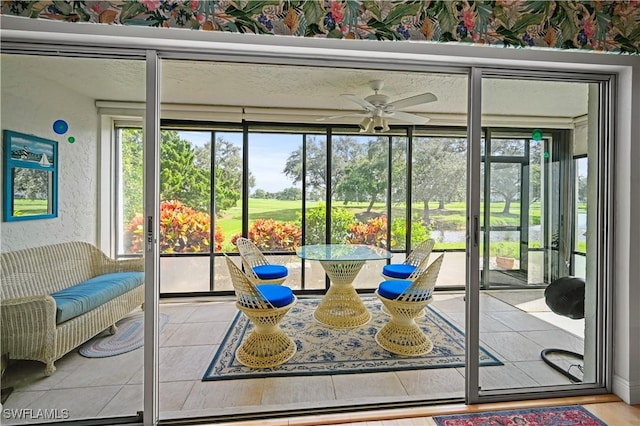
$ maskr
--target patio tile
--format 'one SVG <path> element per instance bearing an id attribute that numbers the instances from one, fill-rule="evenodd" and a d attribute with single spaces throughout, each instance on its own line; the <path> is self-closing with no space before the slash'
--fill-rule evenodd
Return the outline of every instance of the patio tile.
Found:
<path id="1" fill-rule="evenodd" d="M 162 347 L 159 353 L 159 381 L 164 382 L 192 380 L 201 380 L 212 358 L 217 346 L 206 345 L 204 346 Z"/>
<path id="2" fill-rule="evenodd" d="M 304 402 L 334 400 L 335 396 L 331 376 L 298 376 L 296 377 L 278 377 L 265 379 L 262 396 L 261 405 L 279 405 Z"/>
<path id="3" fill-rule="evenodd" d="M 66 377 L 56 387 L 60 389 L 69 388 L 92 387 L 99 387 L 111 385 L 122 385 L 128 382 L 136 372 L 142 369 L 143 361 L 143 350 L 142 348 L 116 356 L 101 358 L 88 358 L 83 362 Z"/>
<path id="4" fill-rule="evenodd" d="M 396 374 L 392 372 L 383 372 L 384 373 L 349 374 L 332 376 L 335 389 L 335 396 L 337 400 L 346 400 L 373 397 L 400 396 L 406 396 L 407 392 Z"/>
<path id="5" fill-rule="evenodd" d="M 168 323 L 182 323 L 195 311 L 196 307 L 193 303 L 172 303 L 170 304 L 160 304 L 159 312 L 169 315 Z"/>
<path id="6" fill-rule="evenodd" d="M 57 387 L 61 381 L 74 371 L 69 368 L 69 363 L 60 360 L 55 364 L 57 368 L 56 372 L 52 375 L 48 377 L 44 375 L 45 364 L 37 361 L 20 360 L 10 363 L 2 377 L 2 387 L 13 387 L 16 389 L 28 389 L 29 391 L 44 390 L 48 390 Z M 68 367 L 65 369 L 61 368 L 64 364 Z M 81 361 L 74 357 L 77 362 Z"/>
<path id="7" fill-rule="evenodd" d="M 499 366 L 491 366 L 481 367 L 479 371 L 479 384 L 483 390 L 494 389 L 509 389 L 538 386 L 537 385 L 536 381 L 512 363 L 505 363 L 505 365 Z"/>
<path id="8" fill-rule="evenodd" d="M 30 407 L 37 400 L 47 393 L 43 390 L 41 391 L 25 391 L 27 392 L 16 391 L 12 392 L 8 398 L 5 402 L 2 407 L 4 409 L 17 409 L 21 408 Z M 3 387 L 5 384 L 3 382 Z"/>
<path id="9" fill-rule="evenodd" d="M 264 379 L 248 379 L 244 380 L 227 380 L 202 382 L 202 381 L 195 382 L 183 406 L 182 410 L 196 410 L 229 407 L 252 406 L 259 406 L 261 401 L 264 384 Z"/>
<path id="10" fill-rule="evenodd" d="M 160 333 L 160 337 L 159 342 L 160 346 L 165 346 L 167 341 L 168 340 L 169 340 L 182 325 L 183 324 L 171 323 L 167 323 L 162 329 Z"/>
<path id="11" fill-rule="evenodd" d="M 556 314 L 552 312 L 532 312 L 531 315 L 555 325 L 560 328 L 580 338 L 584 338 L 585 328 L 585 319 L 579 319 L 577 320 L 562 316 Z"/>
<path id="12" fill-rule="evenodd" d="M 443 295 L 436 294 L 432 303 L 432 305 L 440 311 L 448 314 L 451 313 L 465 313 L 465 305 L 464 296 L 461 294 L 441 294 Z"/>
<path id="13" fill-rule="evenodd" d="M 219 302 L 162 303 L 159 311 L 171 315 L 161 334 L 160 363 L 160 408 L 166 418 L 190 416 L 257 412 L 279 408 L 288 409 L 341 406 L 357 404 L 410 400 L 417 397 L 427 398 L 460 397 L 464 395 L 464 368 L 413 370 L 379 373 L 305 377 L 301 376 L 204 382 L 200 381 L 236 311 L 233 301 Z M 83 416 L 132 415 L 142 408 L 142 348 L 129 353 L 107 358 L 84 358 L 74 351 L 57 362 L 58 371 L 51 377 L 43 377 L 43 363 L 15 360 L 16 371 L 10 367 L 3 378 L 3 387 L 12 379 L 17 386 L 6 405 L 18 408 L 32 407 L 34 403 L 52 404 L 66 409 L 73 397 L 73 407 L 84 405 L 87 399 L 96 399 L 93 392 L 101 392 L 97 403 L 89 401 L 87 410 L 77 410 Z M 534 312 L 532 316 L 490 295 L 483 294 L 481 298 L 481 344 L 498 356 L 506 365 L 479 368 L 483 389 L 507 389 L 567 383 L 568 379 L 542 362 L 538 356 L 543 347 L 562 347 L 581 352 L 584 343 L 571 331 L 557 330 L 555 326 L 565 326 L 556 320 L 565 319 L 572 325 L 584 326 L 584 322 L 567 319 L 548 312 Z M 461 293 L 440 293 L 435 295 L 433 306 L 460 329 L 464 329 L 464 301 Z M 513 295 L 513 302 L 536 301 L 535 295 Z M 539 315 L 551 315 L 549 323 L 542 320 Z M 509 326 L 523 331 L 509 332 Z"/>
<path id="14" fill-rule="evenodd" d="M 141 383 L 140 385 L 125 385 L 120 390 L 108 403 L 100 412 L 98 416 L 113 416 L 136 415 L 138 411 L 143 411 L 143 387 Z"/>
<path id="15" fill-rule="evenodd" d="M 515 311 L 511 311 L 485 312 L 491 317 L 507 326 L 511 329 L 517 331 L 551 330 L 556 329 L 554 325 L 521 311 L 517 310 Z"/>
<path id="16" fill-rule="evenodd" d="M 494 332 L 513 331 L 509 327 L 498 321 L 497 321 L 492 317 L 487 314 L 480 313 L 480 332 Z M 443 316 L 448 319 L 455 325 L 462 330 L 466 329 L 465 328 L 465 313 L 448 313 Z"/>
<path id="17" fill-rule="evenodd" d="M 169 382 L 159 383 L 159 409 L 162 411 L 174 411 L 181 410 L 195 383 L 194 381 L 179 381 L 177 382 Z"/>
<path id="18" fill-rule="evenodd" d="M 395 372 L 408 394 L 427 398 L 432 397 L 463 397 L 465 393 L 465 384 L 464 377 L 456 368 L 447 368 L 443 369 L 411 370 L 397 371 Z"/>
<path id="19" fill-rule="evenodd" d="M 496 298 L 527 312 L 549 311 L 549 308 L 546 304 L 544 296 L 544 289 L 532 289 L 527 291 L 513 290 L 503 290 L 487 291 L 486 293 Z"/>
<path id="20" fill-rule="evenodd" d="M 520 334 L 516 332 L 494 332 L 490 333 L 480 333 L 481 344 L 498 356 L 501 360 L 516 361 L 538 360 L 540 352 L 544 347 L 535 343 Z"/>
<path id="21" fill-rule="evenodd" d="M 217 322 L 188 322 L 178 325 L 174 333 L 166 339 L 162 345 L 163 347 L 182 346 L 213 345 L 220 343 L 228 325 L 227 321 L 223 323 Z"/>
<path id="22" fill-rule="evenodd" d="M 30 402 L 26 408 L 32 409 L 33 411 L 58 409 L 57 414 L 61 416 L 63 412 L 62 410 L 67 410 L 70 419 L 81 419 L 85 418 L 96 417 L 115 395 L 118 393 L 122 386 L 98 386 L 96 387 L 86 387 L 67 389 L 56 389 L 43 392 L 41 396 Z M 6 424 L 13 424 L 11 421 Z"/>
<path id="23" fill-rule="evenodd" d="M 530 361 L 513 363 L 515 366 L 524 372 L 534 380 L 541 386 L 548 386 L 569 384 L 573 383 L 569 379 L 549 366 L 543 361 Z"/>
<path id="24" fill-rule="evenodd" d="M 235 305 L 235 302 L 215 302 L 211 303 L 206 303 L 194 309 L 184 322 L 193 322 L 197 323 L 204 322 L 230 322 L 238 311 Z"/>
<path id="25" fill-rule="evenodd" d="M 514 307 L 509 304 L 497 299 L 496 298 L 482 292 L 480 295 L 479 307 L 481 312 L 490 312 L 492 313 L 502 311 L 520 312 L 520 310 Z"/>
<path id="26" fill-rule="evenodd" d="M 577 337 L 572 334 L 562 330 L 554 329 L 555 330 L 541 331 L 532 331 L 522 332 L 521 334 L 536 343 L 546 348 L 557 348 L 567 350 L 583 354 L 584 350 L 584 343 L 583 339 Z"/>

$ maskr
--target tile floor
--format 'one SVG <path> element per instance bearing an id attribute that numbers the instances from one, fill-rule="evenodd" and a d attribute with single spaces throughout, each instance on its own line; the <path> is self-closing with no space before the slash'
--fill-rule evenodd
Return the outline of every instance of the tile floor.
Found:
<path id="1" fill-rule="evenodd" d="M 169 315 L 169 321 L 161 332 L 160 351 L 160 404 L 161 418 L 171 418 L 263 412 L 280 410 L 353 405 L 422 399 L 460 398 L 464 397 L 464 368 L 453 368 L 326 376 L 266 378 L 205 382 L 201 379 L 215 353 L 236 310 L 232 298 L 198 300 L 163 300 L 160 311 Z M 142 409 L 142 375 L 143 351 L 139 349 L 119 356 L 104 358 L 85 358 L 74 351 L 57 361 L 57 372 L 50 377 L 42 377 L 43 364 L 35 362 L 19 361 L 10 365 L 3 379 L 3 387 L 11 386 L 15 389 L 3 407 L 3 424 L 29 423 L 34 420 L 7 418 L 6 409 L 66 409 L 72 418 L 133 415 Z M 514 388 L 526 386 L 569 384 L 569 380 L 542 362 L 539 354 L 544 347 L 558 347 L 583 352 L 581 321 L 568 320 L 550 312 L 544 303 L 543 290 L 507 291 L 491 291 L 481 294 L 481 313 L 480 324 L 482 344 L 504 362 L 503 366 L 481 367 L 480 382 L 484 389 Z M 459 328 L 464 329 L 464 301 L 461 293 L 437 293 L 432 305 Z"/>

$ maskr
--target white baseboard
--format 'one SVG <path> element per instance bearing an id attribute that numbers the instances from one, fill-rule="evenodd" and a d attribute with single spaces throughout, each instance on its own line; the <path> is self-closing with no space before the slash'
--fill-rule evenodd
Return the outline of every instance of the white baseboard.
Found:
<path id="1" fill-rule="evenodd" d="M 612 387 L 613 393 L 622 399 L 626 403 L 631 405 L 640 404 L 640 382 L 633 382 L 633 383 L 628 380 L 614 374 L 613 378 Z"/>

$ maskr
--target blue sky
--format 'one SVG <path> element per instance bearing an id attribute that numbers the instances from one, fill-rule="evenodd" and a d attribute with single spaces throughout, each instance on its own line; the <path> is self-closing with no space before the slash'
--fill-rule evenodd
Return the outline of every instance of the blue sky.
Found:
<path id="1" fill-rule="evenodd" d="M 249 167 L 257 185 L 251 190 L 262 189 L 268 192 L 278 192 L 295 185 L 283 173 L 287 158 L 290 154 L 302 145 L 302 135 L 263 133 L 250 133 L 249 138 Z M 196 146 L 202 146 L 210 139 L 210 132 L 182 131 L 178 133 L 182 138 L 191 142 Z M 242 134 L 219 132 L 216 136 L 238 145 L 242 145 Z"/>

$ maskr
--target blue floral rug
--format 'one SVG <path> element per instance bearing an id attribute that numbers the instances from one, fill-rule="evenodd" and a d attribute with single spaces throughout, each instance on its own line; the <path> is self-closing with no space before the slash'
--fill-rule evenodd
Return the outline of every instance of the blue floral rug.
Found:
<path id="1" fill-rule="evenodd" d="M 244 315 L 238 312 L 208 368 L 202 380 L 206 381 L 300 375 L 326 375 L 418 369 L 461 367 L 465 365 L 465 352 L 464 333 L 429 305 L 426 315 L 417 321 L 434 344 L 434 348 L 431 353 L 421 356 L 401 356 L 390 353 L 379 346 L 374 339 L 376 333 L 390 318 L 381 310 L 382 305 L 376 297 L 367 296 L 362 299 L 372 315 L 371 321 L 363 326 L 351 329 L 336 329 L 322 325 L 313 318 L 313 313 L 320 299 L 299 299 L 282 321 L 280 326 L 296 341 L 297 351 L 291 360 L 277 367 L 265 369 L 254 369 L 241 365 L 235 358 L 235 351 L 253 326 Z M 480 347 L 480 366 L 502 365 L 503 364 L 483 347 Z"/>

